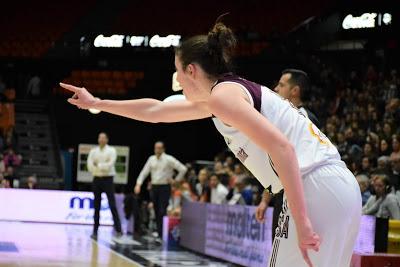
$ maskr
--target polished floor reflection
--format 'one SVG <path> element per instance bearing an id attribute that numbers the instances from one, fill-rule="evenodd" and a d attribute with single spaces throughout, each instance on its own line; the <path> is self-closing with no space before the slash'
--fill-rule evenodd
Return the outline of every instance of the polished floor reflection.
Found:
<path id="1" fill-rule="evenodd" d="M 0 266 L 47 267 L 72 267 L 89 266 L 94 267 L 101 266 L 128 267 L 143 266 L 117 253 L 100 242 L 93 241 L 89 238 L 92 228 L 91 226 L 81 225 L 48 224 L 40 223 L 5 222 L 0 220 Z M 111 227 L 101 227 L 98 235 L 107 240 L 111 240 Z"/>
<path id="2" fill-rule="evenodd" d="M 0 221 L 0 267 L 65 267 L 102 266 L 125 267 L 146 266 L 157 267 L 200 266 L 229 267 L 234 265 L 200 255 L 174 247 L 174 248 L 159 245 L 149 238 L 137 237 L 135 241 L 130 237 L 126 236 L 116 244 L 112 239 L 112 227 L 103 226 L 99 228 L 98 241 L 93 241 L 90 237 L 92 226 L 88 225 L 74 225 L 18 222 Z"/>

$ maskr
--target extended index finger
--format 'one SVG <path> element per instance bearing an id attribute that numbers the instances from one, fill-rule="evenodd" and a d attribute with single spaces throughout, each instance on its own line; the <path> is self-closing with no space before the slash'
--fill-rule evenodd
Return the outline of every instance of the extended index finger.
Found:
<path id="1" fill-rule="evenodd" d="M 309 267 L 313 267 L 313 265 L 310 259 L 308 254 L 307 249 L 303 248 L 300 248 L 303 258 L 306 262 Z"/>
<path id="2" fill-rule="evenodd" d="M 72 85 L 63 83 L 59 83 L 62 88 L 63 86 L 63 88 L 73 92 L 76 93 L 80 90 L 80 88 Z"/>

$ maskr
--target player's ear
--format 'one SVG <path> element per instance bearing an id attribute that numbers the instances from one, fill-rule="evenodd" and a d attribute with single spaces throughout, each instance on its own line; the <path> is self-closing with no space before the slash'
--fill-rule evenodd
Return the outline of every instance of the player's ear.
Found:
<path id="1" fill-rule="evenodd" d="M 197 74 L 198 70 L 197 66 L 194 64 L 189 64 L 186 69 L 186 72 L 191 78 L 195 78 Z"/>
<path id="2" fill-rule="evenodd" d="M 296 85 L 292 87 L 291 92 L 292 96 L 300 96 L 300 87 L 297 85 Z"/>

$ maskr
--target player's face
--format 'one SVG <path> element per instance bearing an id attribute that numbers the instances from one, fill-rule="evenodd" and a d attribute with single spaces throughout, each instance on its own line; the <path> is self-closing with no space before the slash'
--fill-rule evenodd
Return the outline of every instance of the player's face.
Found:
<path id="1" fill-rule="evenodd" d="M 181 86 L 184 94 L 187 99 L 191 101 L 195 101 L 198 97 L 198 91 L 193 79 L 190 74 L 190 71 L 188 71 L 189 66 L 188 65 L 186 69 L 183 69 L 181 62 L 178 56 L 175 56 L 175 66 L 177 74 L 177 80 Z"/>
<path id="2" fill-rule="evenodd" d="M 291 74 L 287 73 L 282 75 L 277 85 L 274 90 L 281 96 L 285 99 L 289 99 L 290 101 L 292 86 L 289 82 L 290 78 L 291 78 Z"/>

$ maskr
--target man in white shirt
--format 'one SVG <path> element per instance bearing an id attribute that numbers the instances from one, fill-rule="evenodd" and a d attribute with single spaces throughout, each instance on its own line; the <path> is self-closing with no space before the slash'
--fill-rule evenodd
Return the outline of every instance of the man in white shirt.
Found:
<path id="1" fill-rule="evenodd" d="M 146 177 L 150 174 L 152 187 L 152 199 L 154 206 L 156 217 L 158 235 L 161 237 L 162 233 L 162 226 L 163 218 L 166 214 L 168 204 L 171 192 L 170 184 L 173 180 L 174 171 L 175 169 L 178 173 L 175 178 L 176 181 L 181 181 L 187 170 L 186 166 L 170 155 L 166 154 L 163 142 L 156 142 L 154 146 L 154 155 L 150 156 L 138 177 L 134 191 L 136 194 L 140 194 L 141 187 Z"/>
<path id="2" fill-rule="evenodd" d="M 102 131 L 98 137 L 98 146 L 92 149 L 91 150 L 88 156 L 87 163 L 88 170 L 92 173 L 93 177 L 94 207 L 95 210 L 94 215 L 94 225 L 92 238 L 96 240 L 99 226 L 101 201 L 101 196 L 102 192 L 105 192 L 107 196 L 110 209 L 113 217 L 114 227 L 118 237 L 122 236 L 121 222 L 116 208 L 114 192 L 115 194 L 113 179 L 115 173 L 115 164 L 117 155 L 115 148 L 108 145 L 108 135 Z"/>
<path id="3" fill-rule="evenodd" d="M 210 203 L 215 204 L 222 204 L 226 202 L 226 196 L 227 196 L 229 192 L 227 188 L 223 185 L 220 182 L 219 178 L 217 174 L 213 174 L 210 176 L 210 180 L 209 185 L 211 190 L 210 195 L 211 193 L 210 199 Z"/>

